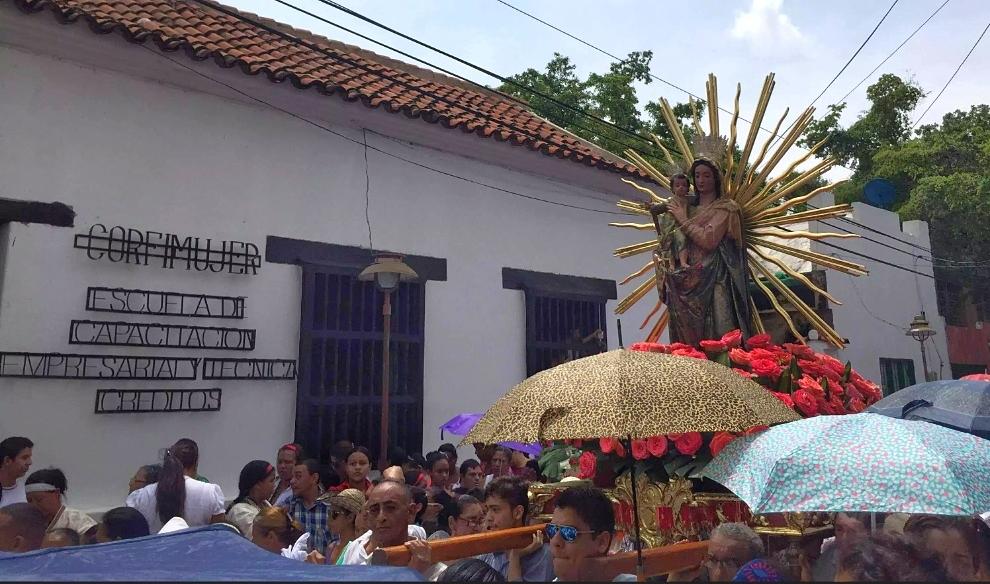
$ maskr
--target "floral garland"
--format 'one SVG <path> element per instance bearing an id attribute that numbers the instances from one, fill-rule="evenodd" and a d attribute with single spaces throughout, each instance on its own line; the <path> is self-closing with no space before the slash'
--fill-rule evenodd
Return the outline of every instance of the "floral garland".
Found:
<path id="1" fill-rule="evenodd" d="M 762 385 L 783 403 L 803 417 L 860 413 L 883 396 L 878 386 L 832 356 L 816 352 L 806 345 L 789 343 L 774 345 L 769 334 L 756 335 L 743 342 L 742 333 L 736 329 L 717 340 L 701 341 L 699 348 L 684 344 L 635 343 L 630 350 L 662 353 L 714 361 L 730 367 L 737 373 Z M 595 478 L 603 486 L 629 467 L 628 446 L 639 472 L 644 472 L 655 480 L 666 481 L 670 476 L 694 477 L 708 462 L 737 437 L 765 430 L 766 426 L 757 426 L 740 433 L 725 432 L 711 433 L 692 432 L 624 441 L 611 437 L 603 437 L 597 440 L 573 440 L 555 444 L 545 450 L 544 458 L 558 460 L 564 458 L 577 467 L 579 479 Z"/>

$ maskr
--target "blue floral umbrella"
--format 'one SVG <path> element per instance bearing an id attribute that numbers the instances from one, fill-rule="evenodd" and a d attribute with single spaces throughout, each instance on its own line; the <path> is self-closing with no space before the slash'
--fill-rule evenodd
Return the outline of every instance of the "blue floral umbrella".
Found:
<path id="1" fill-rule="evenodd" d="M 990 441 L 968 434 L 923 421 L 902 420 L 869 413 L 852 415 L 814 417 L 776 426 L 758 434 L 739 438 L 728 445 L 704 470 L 704 475 L 722 484 L 746 502 L 754 513 L 864 511 L 969 515 L 990 510 L 990 482 L 986 479 L 990 465 Z"/>

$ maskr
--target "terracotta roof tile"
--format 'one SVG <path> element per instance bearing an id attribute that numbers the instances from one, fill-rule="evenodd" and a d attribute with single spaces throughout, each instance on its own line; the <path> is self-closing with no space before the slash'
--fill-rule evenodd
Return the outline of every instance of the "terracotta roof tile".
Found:
<path id="1" fill-rule="evenodd" d="M 563 130 L 498 92 L 482 89 L 459 80 L 218 4 L 209 7 L 194 0 L 13 0 L 23 12 L 32 13 L 48 9 L 64 24 L 85 20 L 95 32 L 118 32 L 130 40 L 144 42 L 149 38 L 166 51 L 182 49 L 200 59 L 212 57 L 219 65 L 236 66 L 249 75 L 263 72 L 273 83 L 289 79 L 297 88 L 315 87 L 327 94 L 336 94 L 348 101 L 361 101 L 365 106 L 420 119 L 539 152 L 618 173 L 644 178 L 642 174 L 627 162 Z"/>

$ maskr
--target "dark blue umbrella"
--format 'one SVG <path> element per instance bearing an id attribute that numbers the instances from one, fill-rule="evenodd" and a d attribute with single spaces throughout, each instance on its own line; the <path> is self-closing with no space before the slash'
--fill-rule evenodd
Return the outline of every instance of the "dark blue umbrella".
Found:
<path id="1" fill-rule="evenodd" d="M 898 391 L 874 404 L 866 411 L 900 419 L 920 419 L 990 439 L 990 381 L 950 380 L 917 384 Z"/>
<path id="2" fill-rule="evenodd" d="M 256 581 L 260 582 L 353 581 L 422 581 L 421 576 L 409 568 L 315 565 L 286 558 L 259 548 L 227 526 L 214 525 L 164 534 L 95 545 L 48 549 L 22 554 L 0 554 L 0 581 Z"/>

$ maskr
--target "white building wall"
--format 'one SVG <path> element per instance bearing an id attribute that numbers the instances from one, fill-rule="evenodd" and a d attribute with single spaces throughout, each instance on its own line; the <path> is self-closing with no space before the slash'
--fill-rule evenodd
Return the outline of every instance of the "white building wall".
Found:
<path id="1" fill-rule="evenodd" d="M 98 223 L 257 243 L 263 252 L 267 234 L 346 245 L 366 246 L 364 149 L 275 111 L 0 45 L 3 79 L 0 85 L 0 197 L 68 203 L 77 212 L 76 229 L 10 224 L 0 296 L 0 350 L 128 355 L 297 358 L 301 274 L 298 267 L 263 263 L 258 276 L 233 276 L 93 261 L 73 246 L 73 236 Z M 524 293 L 502 288 L 502 267 L 611 279 L 624 277 L 636 262 L 615 261 L 610 251 L 637 236 L 606 226 L 611 217 L 520 198 L 431 172 L 370 151 L 370 215 L 375 247 L 447 259 L 448 281 L 426 284 L 424 448 L 436 447 L 440 424 L 459 412 L 482 410 L 525 376 Z M 273 459 L 277 446 L 293 437 L 296 382 L 247 381 L 145 382 L 0 378 L 0 435 L 27 435 L 36 441 L 35 468 L 58 465 L 69 476 L 71 503 L 86 509 L 105 509 L 122 503 L 130 474 L 140 465 L 156 461 L 160 450 L 184 435 L 199 441 L 202 452 L 201 471 L 233 497 L 240 466 L 254 458 Z M 177 323 L 250 327 L 258 330 L 256 350 L 247 355 L 226 351 L 190 351 L 68 345 L 68 321 L 105 316 L 83 310 L 88 285 L 247 296 L 247 317 L 243 322 L 175 319 Z M 422 147 L 404 145 L 369 132 L 369 144 L 477 181 L 565 203 L 608 210 L 609 195 Z M 213 387 L 224 389 L 222 410 L 214 413 L 94 415 L 93 404 L 96 388 Z M 111 320 L 170 322 L 169 318 L 111 315 Z M 625 319 L 637 326 L 650 307 L 645 305 Z M 353 115 L 388 115 L 352 103 Z M 361 140 L 361 131 L 334 125 L 335 130 Z M 617 346 L 614 321 L 608 328 L 610 345 Z M 493 143 L 493 152 L 516 152 L 507 145 Z M 549 166 L 574 163 L 545 158 Z"/>

